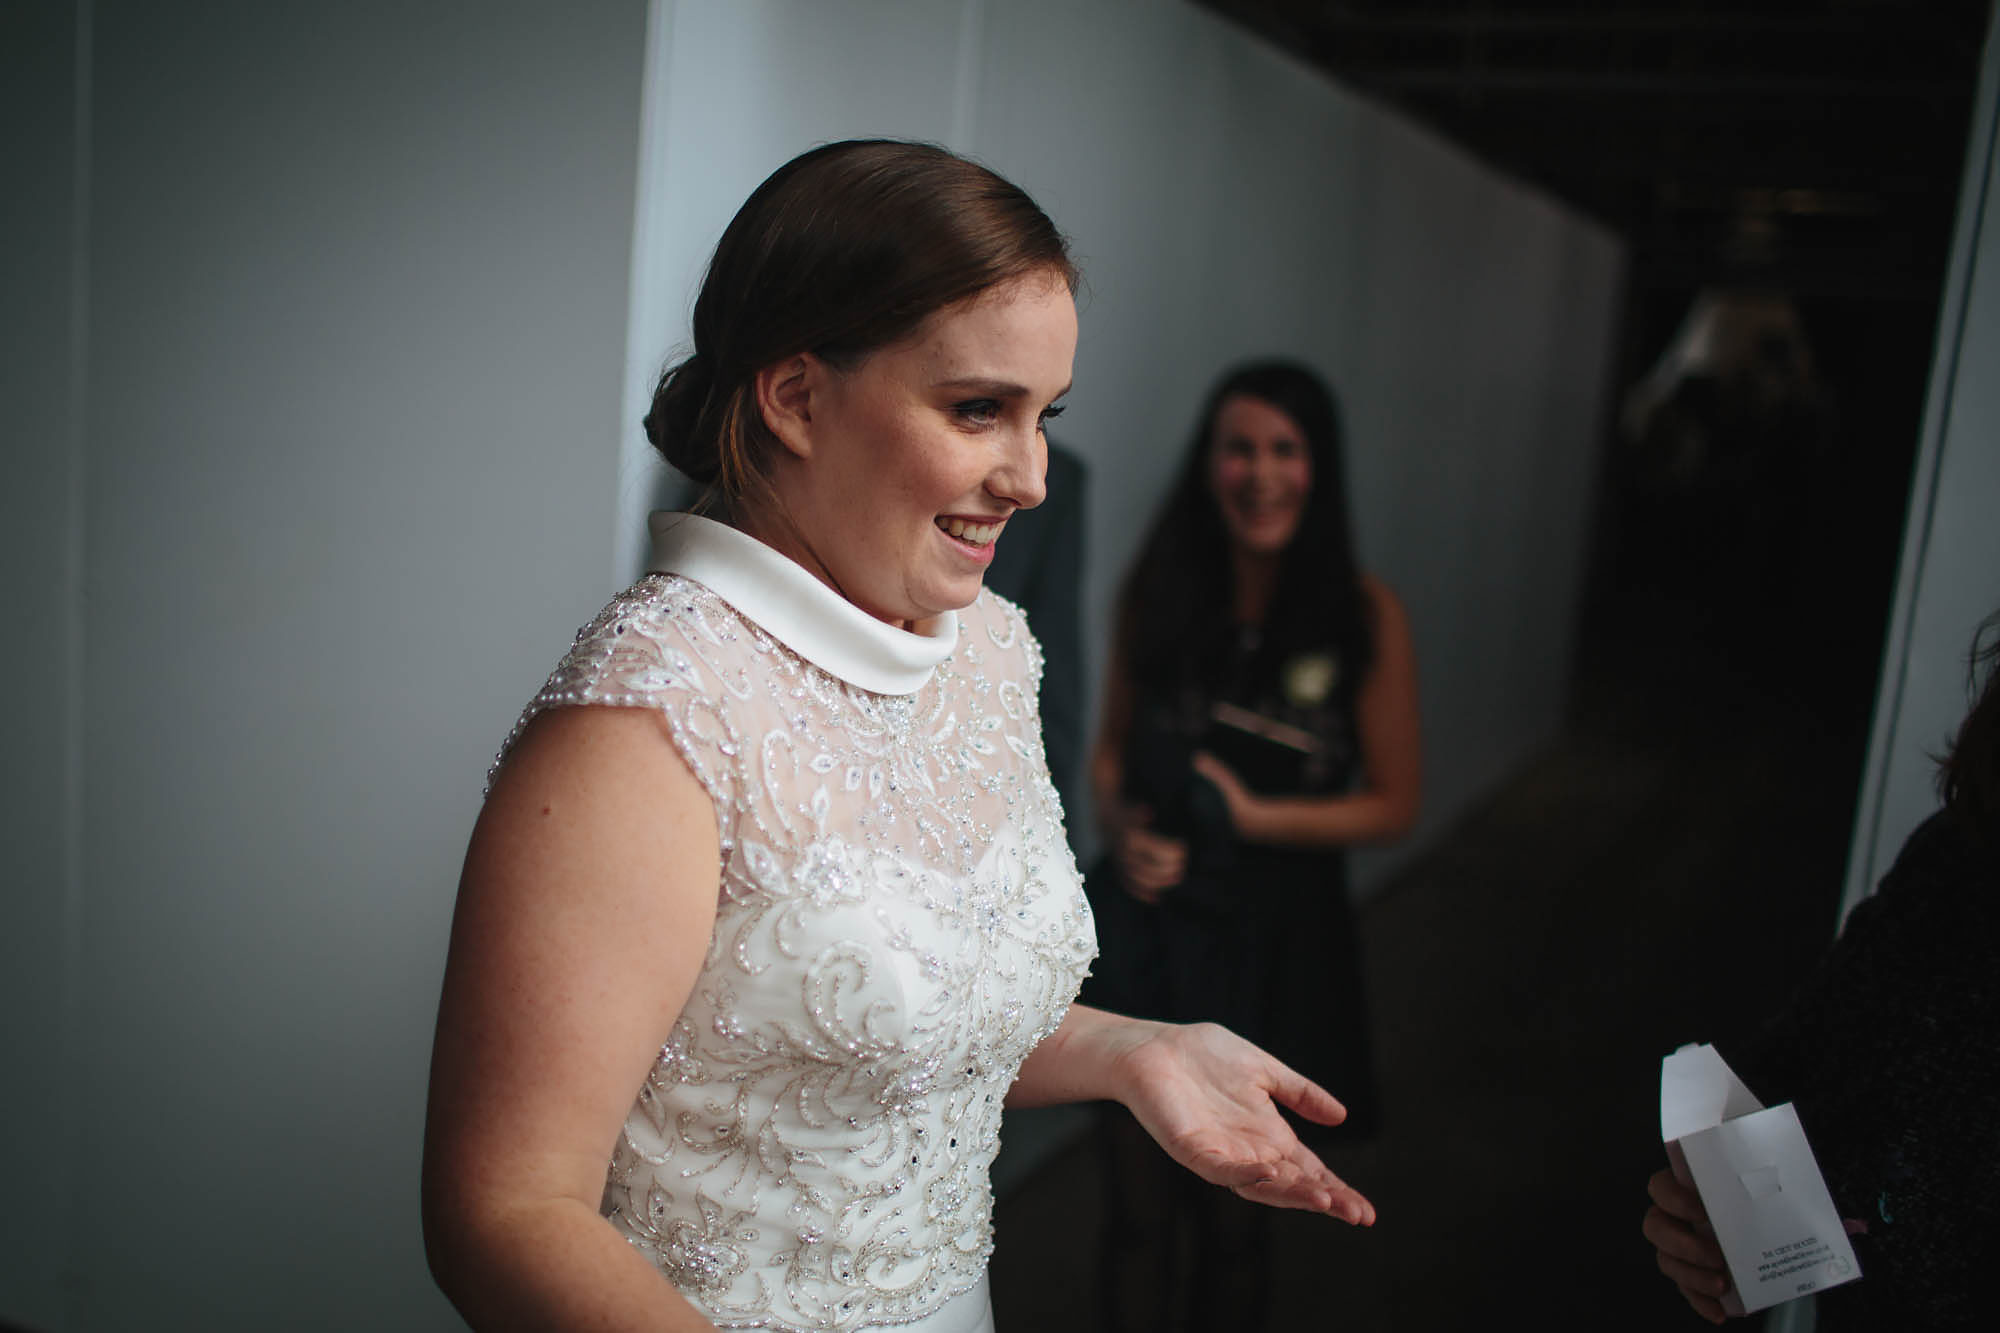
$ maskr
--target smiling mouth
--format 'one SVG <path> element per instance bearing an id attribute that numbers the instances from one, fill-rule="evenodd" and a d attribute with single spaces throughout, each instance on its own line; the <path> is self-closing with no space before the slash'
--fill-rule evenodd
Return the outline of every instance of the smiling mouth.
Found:
<path id="1" fill-rule="evenodd" d="M 1237 512 L 1248 520 L 1254 521 L 1293 514 L 1298 508 L 1297 502 L 1282 498 L 1266 500 L 1238 500 L 1234 506 Z"/>
<path id="2" fill-rule="evenodd" d="M 936 526 L 948 535 L 975 546 L 983 546 L 994 542 L 1005 522 L 983 523 L 968 522 L 962 519 L 940 516 L 935 522 Z"/>

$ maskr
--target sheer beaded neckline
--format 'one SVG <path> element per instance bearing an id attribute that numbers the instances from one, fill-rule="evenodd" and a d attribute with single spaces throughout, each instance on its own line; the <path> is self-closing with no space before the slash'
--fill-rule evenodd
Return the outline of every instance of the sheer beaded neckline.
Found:
<path id="1" fill-rule="evenodd" d="M 909 695 L 923 687 L 958 644 L 958 616 L 950 611 L 927 623 L 922 632 L 904 631 L 876 619 L 844 599 L 795 562 L 755 538 L 716 520 L 678 511 L 657 511 L 649 517 L 654 544 L 650 572 L 679 575 L 704 585 L 799 656 L 855 686 L 882 695 Z"/>

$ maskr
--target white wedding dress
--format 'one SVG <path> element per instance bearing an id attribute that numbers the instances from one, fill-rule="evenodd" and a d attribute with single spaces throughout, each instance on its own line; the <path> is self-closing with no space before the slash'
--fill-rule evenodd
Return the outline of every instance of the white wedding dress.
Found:
<path id="1" fill-rule="evenodd" d="M 913 634 L 872 619 L 774 550 L 722 524 L 683 514 L 656 514 L 654 570 L 591 622 L 526 713 L 579 704 L 658 709 L 684 759 L 714 801 L 720 833 L 718 919 L 695 989 L 634 1103 L 608 1169 L 603 1214 L 719 1327 L 812 1331 L 896 1325 L 926 1333 L 971 1333 L 992 1328 L 984 1274 L 992 1243 L 989 1181 L 1004 1095 L 1027 1053 L 1060 1023 L 1095 952 L 1094 930 L 1043 757 L 1037 701 L 1041 656 L 1017 608 L 991 594 Z"/>

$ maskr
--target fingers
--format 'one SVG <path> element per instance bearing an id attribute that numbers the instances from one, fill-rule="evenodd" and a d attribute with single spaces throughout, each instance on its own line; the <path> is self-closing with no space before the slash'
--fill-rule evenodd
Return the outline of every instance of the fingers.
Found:
<path id="1" fill-rule="evenodd" d="M 1180 866 L 1169 864 L 1160 864 L 1143 860 L 1133 860 L 1120 864 L 1126 880 L 1135 887 L 1156 893 L 1177 884 L 1184 877 Z"/>
<path id="2" fill-rule="evenodd" d="M 1298 1141 L 1281 1119 L 1273 1119 L 1272 1133 L 1283 1137 L 1260 1140 L 1239 1139 L 1191 1148 L 1186 1146 L 1173 1154 L 1202 1179 L 1224 1187 L 1254 1202 L 1271 1206 L 1319 1212 L 1359 1226 L 1373 1226 L 1377 1211 L 1367 1198 L 1332 1172 L 1311 1150 Z"/>
<path id="3" fill-rule="evenodd" d="M 1181 876 L 1177 870 L 1164 869 L 1143 861 L 1135 862 L 1121 862 L 1121 871 L 1127 887 L 1144 901 L 1156 901 L 1161 894 L 1180 882 Z"/>
<path id="4" fill-rule="evenodd" d="M 1660 1170 L 1648 1181 L 1648 1193 L 1653 1201 L 1642 1222 L 1642 1234 L 1655 1246 L 1657 1266 L 1675 1284 L 1692 1309 L 1708 1322 L 1720 1324 L 1727 1318 L 1719 1300 L 1730 1286 L 1723 1256 L 1710 1231 L 1707 1217 L 1698 1195 L 1675 1178 L 1670 1171 Z"/>
<path id="5" fill-rule="evenodd" d="M 1241 781 L 1234 771 L 1212 754 L 1204 751 L 1196 753 L 1192 758 L 1191 766 L 1200 775 L 1226 791 L 1243 787 Z"/>
<path id="6" fill-rule="evenodd" d="M 1161 892 L 1180 882 L 1185 874 L 1187 848 L 1185 842 L 1137 829 L 1128 829 L 1120 840 L 1118 860 L 1121 872 L 1128 885 L 1142 901 L 1155 902 Z"/>
<path id="7" fill-rule="evenodd" d="M 1662 1255 L 1715 1274 L 1719 1277 L 1726 1271 L 1726 1264 L 1719 1247 L 1712 1237 L 1702 1234 L 1656 1206 L 1648 1210 L 1642 1223 L 1642 1232 Z"/>
<path id="8" fill-rule="evenodd" d="M 1177 867 L 1185 864 L 1188 846 L 1183 840 L 1139 829 L 1128 830 L 1123 840 L 1125 855 L 1144 861 Z"/>
<path id="9" fill-rule="evenodd" d="M 1672 1281 L 1695 1312 L 1712 1323 L 1721 1324 L 1727 1316 L 1719 1300 L 1728 1287 L 1727 1278 L 1685 1264 L 1662 1252 L 1658 1257 L 1658 1265 L 1662 1273 Z"/>
<path id="10" fill-rule="evenodd" d="M 1655 1206 L 1647 1211 L 1641 1229 L 1657 1248 L 1681 1260 L 1715 1271 L 1724 1270 L 1725 1262 L 1698 1194 L 1675 1178 L 1670 1170 L 1661 1170 L 1648 1180 L 1648 1193 Z"/>
<path id="11" fill-rule="evenodd" d="M 1727 1313 L 1719 1302 L 1682 1289 L 1683 1296 L 1698 1315 L 1713 1324 L 1720 1325 L 1727 1321 Z"/>
<path id="12" fill-rule="evenodd" d="M 1314 1158 L 1310 1168 L 1287 1162 L 1260 1179 L 1229 1187 L 1240 1196 L 1262 1205 L 1318 1212 L 1358 1226 L 1373 1226 L 1377 1216 L 1374 1206 L 1366 1197 L 1335 1175 Z"/>
<path id="13" fill-rule="evenodd" d="M 1195 772 L 1214 786 L 1221 795 L 1232 823 L 1240 833 L 1244 832 L 1249 821 L 1256 799 L 1250 790 L 1233 771 L 1211 754 L 1199 753 L 1193 757 L 1191 765 Z"/>
<path id="14" fill-rule="evenodd" d="M 1670 1169 L 1661 1169 L 1649 1178 L 1647 1190 L 1649 1198 L 1664 1211 L 1688 1223 L 1698 1225 L 1705 1229 L 1708 1224 L 1706 1212 L 1698 1193 L 1678 1180 Z"/>
<path id="15" fill-rule="evenodd" d="M 1729 1283 L 1726 1273 L 1684 1261 L 1665 1251 L 1657 1251 L 1656 1260 L 1659 1270 L 1686 1293 L 1717 1301 L 1727 1291 Z"/>
<path id="16" fill-rule="evenodd" d="M 1327 1171 L 1328 1183 L 1324 1190 L 1324 1201 L 1316 1205 L 1316 1210 L 1356 1226 L 1373 1227 L 1377 1217 L 1375 1206 L 1357 1190 Z"/>
<path id="17" fill-rule="evenodd" d="M 1341 1124 L 1348 1116 L 1344 1105 L 1326 1090 L 1276 1061 L 1272 1060 L 1274 1080 L 1271 1087 L 1271 1094 L 1274 1100 L 1315 1123 L 1331 1126 Z"/>

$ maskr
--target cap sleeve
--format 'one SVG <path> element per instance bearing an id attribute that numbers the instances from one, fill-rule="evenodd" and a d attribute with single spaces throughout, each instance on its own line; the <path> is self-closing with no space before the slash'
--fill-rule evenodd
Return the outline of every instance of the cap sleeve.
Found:
<path id="1" fill-rule="evenodd" d="M 542 712 L 559 707 L 590 706 L 652 709 L 663 717 L 675 750 L 712 800 L 724 846 L 733 842 L 743 789 L 741 721 L 732 705 L 749 697 L 750 687 L 744 673 L 738 621 L 721 602 L 694 583 L 669 576 L 651 576 L 619 596 L 577 632 L 572 646 L 521 714 L 487 775 L 488 791 L 527 725 Z"/>

